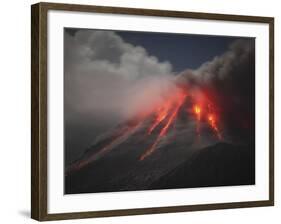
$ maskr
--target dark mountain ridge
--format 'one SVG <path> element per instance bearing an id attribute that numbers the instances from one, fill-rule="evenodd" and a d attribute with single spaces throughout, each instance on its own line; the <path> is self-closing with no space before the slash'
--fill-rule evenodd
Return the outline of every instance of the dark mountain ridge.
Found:
<path id="1" fill-rule="evenodd" d="M 167 174 L 161 177 L 151 185 L 151 189 L 187 188 L 196 187 L 226 186 L 243 185 L 250 185 L 255 184 L 255 153 L 252 147 L 241 145 L 234 145 L 227 143 L 218 143 L 214 145 L 204 148 L 193 154 L 192 158 L 187 160 L 171 171 Z"/>

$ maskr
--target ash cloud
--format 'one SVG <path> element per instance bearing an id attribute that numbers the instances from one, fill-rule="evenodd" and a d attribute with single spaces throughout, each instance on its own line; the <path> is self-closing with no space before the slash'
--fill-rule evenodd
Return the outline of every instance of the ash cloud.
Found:
<path id="1" fill-rule="evenodd" d="M 196 70 L 186 70 L 179 74 L 173 74 L 172 64 L 168 62 L 160 62 L 156 57 L 152 56 L 141 46 L 135 46 L 126 42 L 114 32 L 108 31 L 81 30 L 70 32 L 64 31 L 64 99 L 65 133 L 65 148 L 67 152 L 65 156 L 66 165 L 76 159 L 94 142 L 96 137 L 123 121 L 127 120 L 140 111 L 150 108 L 165 100 L 165 94 L 175 91 L 178 83 L 186 83 L 193 88 L 202 88 L 207 89 L 209 94 L 214 96 L 220 109 L 225 127 L 229 134 L 240 138 L 247 138 L 253 135 L 252 131 L 254 126 L 255 68 L 255 39 L 242 38 L 232 44 L 227 52 L 220 56 L 216 56 L 213 60 L 204 63 Z"/>
<path id="2" fill-rule="evenodd" d="M 93 142 L 95 137 L 109 128 L 114 126 L 121 121 L 129 118 L 139 111 L 150 107 L 163 99 L 163 92 L 171 91 L 175 86 L 173 82 L 172 65 L 168 62 L 160 62 L 155 56 L 150 56 L 144 48 L 140 46 L 134 46 L 126 42 L 114 32 L 108 31 L 80 30 L 74 33 L 67 32 L 67 28 L 64 34 L 64 90 L 65 130 L 66 146 L 67 150 L 66 157 L 67 164 L 81 153 L 81 149 L 85 149 Z"/>
<path id="3" fill-rule="evenodd" d="M 226 132 L 230 135 L 239 138 L 250 138 L 254 141 L 255 109 L 255 42 L 254 38 L 242 38 L 233 42 L 229 48 L 229 50 L 222 55 L 216 57 L 212 60 L 204 63 L 196 70 L 185 70 L 179 75 L 178 82 L 181 83 L 186 83 L 190 86 L 203 89 L 214 99 L 219 106 L 219 110 L 224 122 Z"/>
<path id="4" fill-rule="evenodd" d="M 217 83 L 221 81 L 224 82 L 227 80 L 231 81 L 235 81 L 240 76 L 244 76 L 246 79 L 249 75 L 239 73 L 239 70 L 243 72 L 243 69 L 248 66 L 253 66 L 255 58 L 254 57 L 254 50 L 255 44 L 254 39 L 250 39 L 244 40 L 245 39 L 240 39 L 233 42 L 230 46 L 228 51 L 221 56 L 217 56 L 210 61 L 203 63 L 198 69 L 194 70 L 190 70 L 188 69 L 180 74 L 183 79 L 191 83 L 202 85 L 208 85 Z"/>

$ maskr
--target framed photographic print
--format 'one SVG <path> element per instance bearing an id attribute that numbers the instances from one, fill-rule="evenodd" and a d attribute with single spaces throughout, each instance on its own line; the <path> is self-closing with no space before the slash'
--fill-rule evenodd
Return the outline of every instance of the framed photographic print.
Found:
<path id="1" fill-rule="evenodd" d="M 274 39 L 274 18 L 263 17 L 125 8 L 47 3 L 32 4 L 32 188 L 32 218 L 42 221 L 49 220 L 130 215 L 265 206 L 274 205 Z"/>

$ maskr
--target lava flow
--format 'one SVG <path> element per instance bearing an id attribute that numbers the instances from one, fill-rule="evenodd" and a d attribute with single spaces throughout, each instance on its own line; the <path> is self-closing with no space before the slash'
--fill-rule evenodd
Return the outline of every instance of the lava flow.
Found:
<path id="1" fill-rule="evenodd" d="M 177 116 L 179 110 L 183 104 L 185 99 L 187 95 L 186 93 L 180 92 L 176 98 L 173 97 L 169 103 L 168 104 L 168 105 L 172 105 L 168 107 L 170 108 L 171 107 L 171 111 L 166 111 L 167 107 L 166 106 L 167 104 L 165 104 L 163 110 L 159 110 L 160 112 L 157 116 L 155 123 L 150 127 L 149 131 L 149 133 L 152 127 L 153 129 L 161 123 L 162 120 L 163 122 L 167 116 L 167 121 L 163 128 L 161 130 L 155 141 L 149 149 L 144 152 L 141 156 L 139 160 L 144 160 L 144 159 L 155 151 L 156 147 L 161 139 L 163 137 L 166 135 L 171 125 L 175 120 Z M 163 115 L 163 111 L 165 112 L 164 115 L 166 116 L 161 116 Z M 171 106 L 175 106 L 173 110 Z M 159 119 L 160 116 L 161 119 Z"/>
<path id="2" fill-rule="evenodd" d="M 150 147 L 140 156 L 139 160 L 143 160 L 154 152 L 162 138 L 164 138 L 168 132 L 171 125 L 176 121 L 179 109 L 183 106 L 185 101 L 188 100 L 191 102 L 195 102 L 193 106 L 192 105 L 192 110 L 196 120 L 196 135 L 199 137 L 196 139 L 200 140 L 201 131 L 200 126 L 202 122 L 207 123 L 213 131 L 218 139 L 222 141 L 222 136 L 219 128 L 217 116 L 214 111 L 217 109 L 213 102 L 212 102 L 206 97 L 202 97 L 205 95 L 201 93 L 200 94 L 201 97 L 200 102 L 196 102 L 196 98 L 193 94 L 189 95 L 184 91 L 182 90 L 177 93 L 171 97 L 167 99 L 167 101 L 163 103 L 162 107 L 159 107 L 155 112 L 155 120 L 148 130 L 148 134 L 151 134 L 158 126 L 162 127 L 156 139 Z M 189 116 L 189 108 L 187 108 L 188 114 Z"/>
<path id="3" fill-rule="evenodd" d="M 83 167 L 84 167 L 100 157 L 107 152 L 111 150 L 117 145 L 127 140 L 128 137 L 138 130 L 142 123 L 142 121 L 137 121 L 139 122 L 134 122 L 133 124 L 129 124 L 124 130 L 118 130 L 118 132 L 115 137 L 112 138 L 110 142 L 104 145 L 101 149 L 94 153 L 86 159 L 81 161 L 78 161 L 72 164 L 66 172 L 66 175 L 68 175 L 68 173 L 81 169 Z"/>
<path id="4" fill-rule="evenodd" d="M 208 122 L 211 127 L 215 132 L 219 140 L 220 139 L 221 141 L 222 137 L 221 134 L 218 128 L 216 116 L 213 114 L 209 114 L 207 118 L 208 120 Z"/>
<path id="5" fill-rule="evenodd" d="M 170 110 L 172 106 L 171 102 L 169 101 L 165 103 L 164 104 L 162 107 L 159 107 L 157 113 L 155 121 L 151 126 L 148 131 L 148 134 L 151 134 L 154 129 L 167 117 Z"/>
<path id="6" fill-rule="evenodd" d="M 160 142 L 168 136 L 168 133 L 172 131 L 171 126 L 178 120 L 178 115 L 184 113 L 179 113 L 179 111 L 186 111 L 185 115 L 188 119 L 193 116 L 196 123 L 196 130 L 195 130 L 198 142 L 200 140 L 201 132 L 204 128 L 208 127 L 213 132 L 215 137 L 219 140 L 223 139 L 220 127 L 221 127 L 220 117 L 218 111 L 220 111 L 216 105 L 215 100 L 211 100 L 203 91 L 198 90 L 195 92 L 191 90 L 188 92 L 186 87 L 179 87 L 177 91 L 172 93 L 169 97 L 157 107 L 155 109 L 149 110 L 149 113 L 141 113 L 133 119 L 128 122 L 122 129 L 117 130 L 111 140 L 102 146 L 100 150 L 97 151 L 87 158 L 76 162 L 71 166 L 67 173 L 81 168 L 96 160 L 122 143 L 126 141 L 133 134 L 143 126 L 141 125 L 154 118 L 147 130 L 145 134 L 153 136 L 152 134 L 155 133 L 156 137 L 154 141 L 149 148 L 145 150 L 139 158 L 140 161 L 142 161 L 151 155 L 157 148 Z"/>
<path id="7" fill-rule="evenodd" d="M 200 139 L 200 129 L 201 113 L 201 107 L 199 105 L 195 104 L 193 108 L 196 118 L 196 131 L 198 139 L 199 141 Z"/>

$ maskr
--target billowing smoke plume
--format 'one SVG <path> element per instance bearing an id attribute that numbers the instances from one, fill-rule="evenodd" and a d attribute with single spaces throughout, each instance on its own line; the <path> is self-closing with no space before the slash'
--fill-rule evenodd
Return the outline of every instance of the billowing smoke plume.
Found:
<path id="1" fill-rule="evenodd" d="M 255 137 L 253 133 L 255 122 L 255 43 L 254 39 L 241 39 L 236 41 L 230 46 L 228 51 L 222 55 L 216 57 L 212 60 L 204 63 L 196 70 L 186 70 L 181 73 L 178 78 L 178 83 L 185 83 L 189 88 L 198 89 L 204 92 L 204 94 L 216 101 L 217 105 L 225 126 L 225 131 L 229 132 L 228 134 L 243 138 Z"/>
<path id="2" fill-rule="evenodd" d="M 109 111 L 112 116 L 127 116 L 139 109 L 134 107 L 144 107 L 143 103 L 145 104 L 152 103 L 155 99 L 150 96 L 160 97 L 159 91 L 169 87 L 172 83 L 170 82 L 172 71 L 171 65 L 167 62 L 160 63 L 156 57 L 149 56 L 144 48 L 134 46 L 124 42 L 120 37 L 113 32 L 105 31 L 84 31 L 78 31 L 73 37 L 65 32 L 65 93 L 66 105 L 70 111 L 81 113 L 85 115 L 89 113 L 93 116 L 99 116 L 107 114 Z M 153 100 L 150 103 L 148 99 Z M 67 115 L 72 116 L 68 112 Z"/>
<path id="3" fill-rule="evenodd" d="M 81 150 L 86 148 L 94 141 L 94 137 L 118 123 L 128 119 L 140 111 L 144 111 L 163 100 L 164 93 L 172 91 L 175 86 L 173 79 L 175 78 L 172 74 L 172 65 L 168 62 L 160 62 L 156 57 L 148 55 L 147 51 L 143 48 L 139 46 L 134 46 L 123 41 L 116 33 L 108 31 L 80 30 L 74 33 L 65 32 L 64 37 L 64 81 L 66 142 L 66 146 L 69 152 L 74 152 L 66 154 L 66 161 L 72 160 L 69 155 L 77 156 Z"/>
<path id="4" fill-rule="evenodd" d="M 155 56 L 150 56 L 145 48 L 127 43 L 118 35 L 114 32 L 106 31 L 81 30 L 73 32 L 65 32 L 64 41 L 64 68 L 65 114 L 66 147 L 68 151 L 66 155 L 66 164 L 76 158 L 93 142 L 95 137 L 108 129 L 141 113 L 145 113 L 165 101 L 169 95 L 177 92 L 179 87 L 187 88 L 187 92 L 194 94 L 198 97 L 203 94 L 209 98 L 216 106 L 224 127 L 225 134 L 241 139 L 251 137 L 254 124 L 255 63 L 254 40 L 244 38 L 234 42 L 226 53 L 202 64 L 198 69 L 194 70 L 187 69 L 179 74 L 173 74 L 172 65 L 168 62 L 160 62 Z"/>

